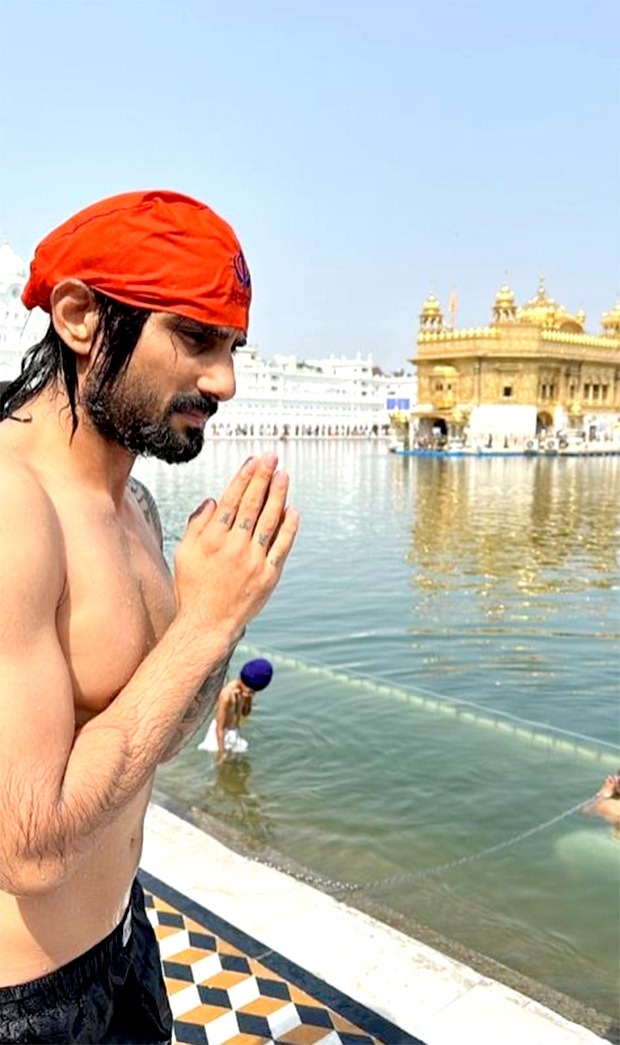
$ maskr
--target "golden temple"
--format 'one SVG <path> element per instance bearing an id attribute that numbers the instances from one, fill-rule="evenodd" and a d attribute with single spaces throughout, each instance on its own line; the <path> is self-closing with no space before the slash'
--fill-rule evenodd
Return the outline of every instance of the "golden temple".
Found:
<path id="1" fill-rule="evenodd" d="M 454 310 L 451 305 L 451 322 L 446 323 L 439 301 L 431 292 L 422 305 L 416 355 L 411 361 L 418 371 L 418 405 L 406 422 L 418 440 L 458 440 L 474 445 L 500 445 L 518 448 L 535 439 L 581 433 L 586 440 L 620 440 L 620 301 L 603 315 L 600 334 L 586 332 L 584 311 L 570 312 L 548 296 L 542 277 L 536 295 L 520 307 L 510 286 L 504 282 L 495 296 L 489 325 L 459 330 L 454 323 Z M 397 418 L 402 427 L 405 417 Z"/>

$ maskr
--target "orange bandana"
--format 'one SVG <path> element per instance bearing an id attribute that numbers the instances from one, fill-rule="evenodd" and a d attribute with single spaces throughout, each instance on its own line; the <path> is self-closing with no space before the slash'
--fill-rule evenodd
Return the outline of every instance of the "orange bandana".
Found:
<path id="1" fill-rule="evenodd" d="M 113 299 L 149 310 L 175 313 L 205 324 L 236 327 L 247 333 L 251 288 L 250 276 L 241 247 L 231 227 L 205 204 L 171 191 L 155 190 L 122 194 L 101 201 L 81 211 L 50 233 L 37 247 L 30 269 L 30 277 L 21 297 L 28 310 L 38 306 L 50 313 L 50 291 L 63 279 L 76 278 Z"/>

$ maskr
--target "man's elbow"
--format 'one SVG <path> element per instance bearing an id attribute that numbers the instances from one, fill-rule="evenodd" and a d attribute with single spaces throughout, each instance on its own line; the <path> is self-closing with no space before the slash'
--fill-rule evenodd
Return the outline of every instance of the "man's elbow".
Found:
<path id="1" fill-rule="evenodd" d="M 69 873 L 69 868 L 66 860 L 59 856 L 38 856 L 36 857 L 24 857 L 8 860 L 4 859 L 0 863 L 0 890 L 18 897 L 25 898 L 43 896 L 56 890 L 66 879 Z"/>
<path id="2" fill-rule="evenodd" d="M 175 745 L 169 748 L 163 753 L 159 759 L 158 763 L 159 765 L 167 763 L 174 759 L 179 753 L 181 749 L 181 745 Z"/>

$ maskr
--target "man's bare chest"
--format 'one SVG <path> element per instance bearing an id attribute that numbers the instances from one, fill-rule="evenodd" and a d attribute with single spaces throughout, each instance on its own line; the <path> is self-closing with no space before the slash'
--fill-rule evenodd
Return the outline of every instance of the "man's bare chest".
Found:
<path id="1" fill-rule="evenodd" d="M 105 708 L 130 679 L 143 659 L 159 640 L 174 616 L 175 604 L 171 578 L 157 547 L 138 532 L 107 524 L 92 524 L 88 535 L 83 535 L 70 523 L 65 526 L 67 575 L 66 591 L 57 613 L 58 633 L 73 681 L 78 724 Z"/>

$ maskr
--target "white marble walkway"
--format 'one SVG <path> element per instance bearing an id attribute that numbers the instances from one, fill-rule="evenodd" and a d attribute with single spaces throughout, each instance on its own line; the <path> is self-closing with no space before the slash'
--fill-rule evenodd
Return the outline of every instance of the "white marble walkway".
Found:
<path id="1" fill-rule="evenodd" d="M 231 851 L 207 834 L 154 803 L 148 809 L 142 867 L 151 874 L 339 990 L 430 1045 L 592 1045 L 606 1041 L 533 1000 L 477 972 L 463 964 L 282 873 Z"/>

